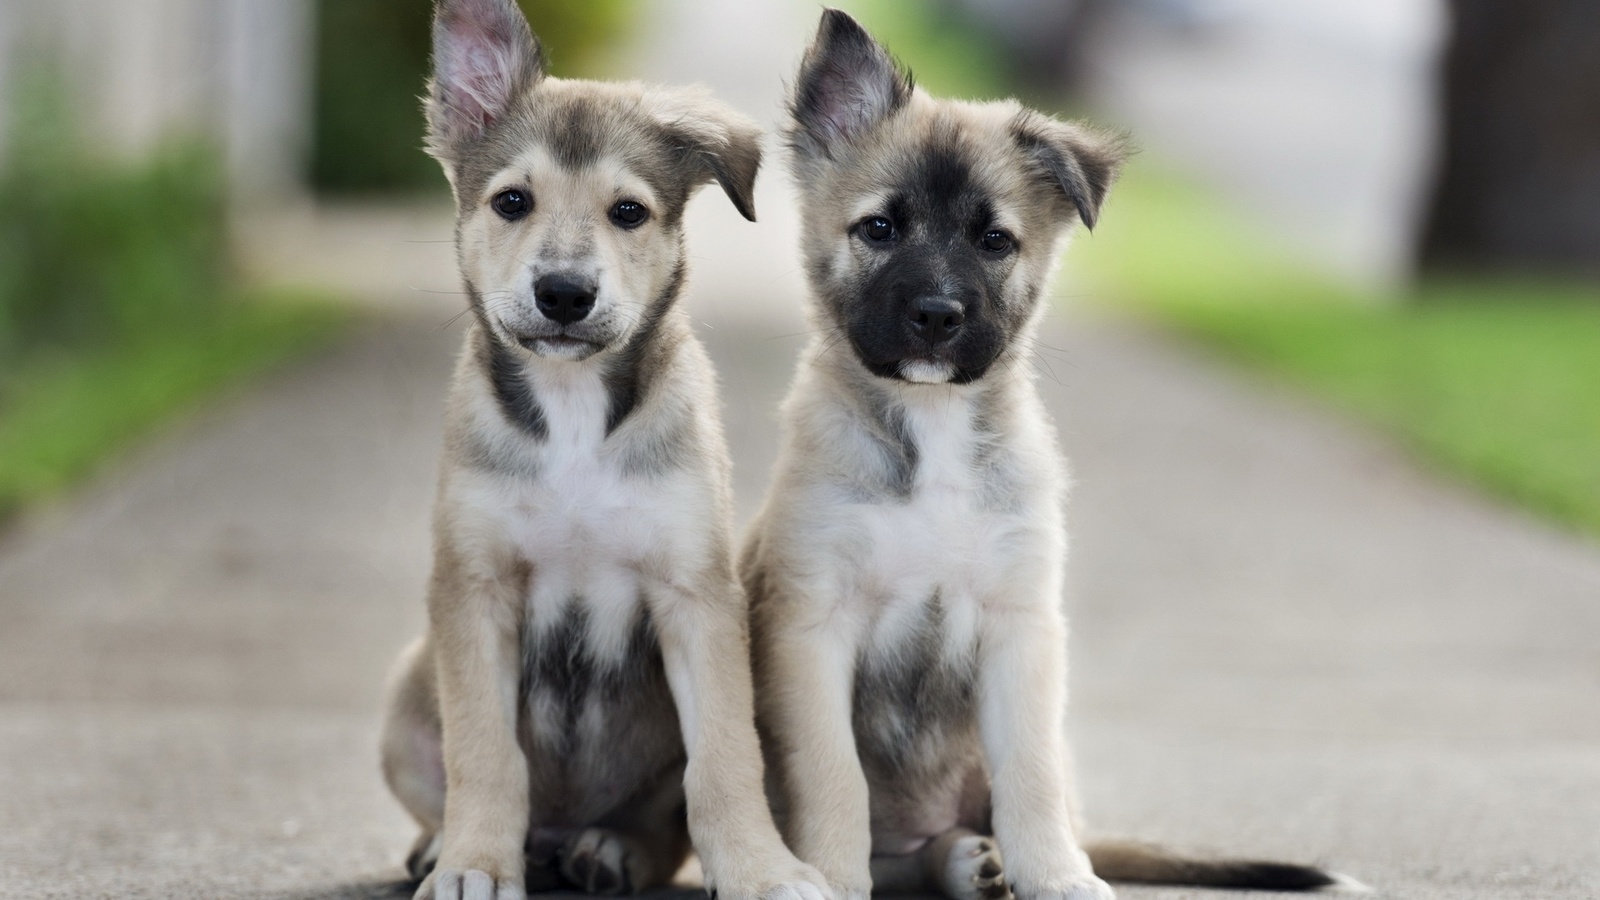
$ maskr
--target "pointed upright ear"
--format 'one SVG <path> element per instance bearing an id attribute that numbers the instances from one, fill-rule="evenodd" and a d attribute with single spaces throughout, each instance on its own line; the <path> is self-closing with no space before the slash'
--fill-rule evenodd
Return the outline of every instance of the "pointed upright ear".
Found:
<path id="1" fill-rule="evenodd" d="M 543 75 L 540 49 L 521 10 L 510 0 L 438 0 L 433 23 L 433 75 L 427 100 L 428 148 L 436 156 L 449 156 L 453 146 L 480 138 L 486 129 L 502 117 L 520 94 L 533 86 Z"/>
<path id="2" fill-rule="evenodd" d="M 857 21 L 837 8 L 824 10 L 817 36 L 803 58 L 789 104 L 794 124 L 789 134 L 795 151 L 812 158 L 830 156 L 834 146 L 856 140 L 906 104 L 912 95 L 912 80 Z"/>
<path id="3" fill-rule="evenodd" d="M 666 140 L 679 152 L 681 161 L 688 167 L 687 177 L 691 188 L 713 180 L 719 184 L 742 216 L 755 222 L 754 188 L 762 157 L 761 139 L 764 131 L 756 122 L 724 105 L 699 88 L 657 89 L 647 100 L 648 107 L 665 130 Z"/>
<path id="4" fill-rule="evenodd" d="M 1097 131 L 1077 123 L 1065 123 L 1033 111 L 1023 110 L 1012 123 L 1013 136 L 1022 150 L 1032 158 L 1043 178 L 1069 202 L 1086 228 L 1093 230 L 1106 195 L 1130 152 L 1127 140 L 1122 136 Z"/>

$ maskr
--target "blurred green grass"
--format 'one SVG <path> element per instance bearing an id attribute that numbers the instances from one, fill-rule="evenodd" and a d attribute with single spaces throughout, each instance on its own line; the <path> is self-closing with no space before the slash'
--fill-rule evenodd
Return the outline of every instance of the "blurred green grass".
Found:
<path id="1" fill-rule="evenodd" d="M 850 13 L 893 53 L 894 57 L 912 70 L 916 83 L 935 95 L 960 99 L 983 100 L 1010 96 L 1014 92 L 1009 67 L 1000 48 L 979 38 L 958 10 L 944 3 L 897 0 L 839 0 L 827 4 Z"/>
<path id="2" fill-rule="evenodd" d="M 12 99 L 10 139 L 0 175 L 0 519 L 68 485 L 160 422 L 230 384 L 324 342 L 345 317 L 330 304 L 302 296 L 244 295 L 230 273 L 224 178 L 215 152 L 202 144 L 182 141 L 160 149 L 147 159 L 133 162 L 93 156 L 84 150 L 60 75 L 45 66 L 30 71 Z"/>
<path id="3" fill-rule="evenodd" d="M 1406 294 L 1391 295 L 1320 273 L 1205 192 L 1136 163 L 1113 194 L 1101 227 L 1074 252 L 1074 263 L 1115 305 L 1193 336 L 1228 357 L 1311 391 L 1345 412 L 1392 432 L 1421 455 L 1501 496 L 1589 534 L 1600 535 L 1600 286 L 1530 277 L 1424 277 Z"/>
<path id="4" fill-rule="evenodd" d="M 275 293 L 234 298 L 232 313 L 189 326 L 177 324 L 132 342 L 110 342 L 98 348 L 36 355 L 0 379 L 0 520 L 73 484 L 162 423 L 191 411 L 232 387 L 329 342 L 350 317 L 346 310 L 319 295 Z"/>

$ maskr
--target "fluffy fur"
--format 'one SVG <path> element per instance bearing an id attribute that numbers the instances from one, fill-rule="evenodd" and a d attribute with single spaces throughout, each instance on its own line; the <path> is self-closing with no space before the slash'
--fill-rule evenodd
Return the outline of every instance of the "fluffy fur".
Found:
<path id="1" fill-rule="evenodd" d="M 1062 513 L 1067 481 L 1052 427 L 1026 364 L 1051 271 L 1072 225 L 1092 226 L 1125 152 L 1119 138 L 1003 102 L 978 104 L 935 99 L 915 88 L 882 47 L 845 14 L 828 10 L 794 84 L 790 140 L 803 217 L 803 245 L 815 333 L 782 410 L 783 447 L 769 494 L 744 549 L 741 574 L 752 597 L 759 713 L 782 826 L 797 855 L 820 868 L 841 897 L 864 898 L 869 891 L 938 891 L 958 900 L 1015 896 L 1027 900 L 1106 900 L 1112 891 L 1096 872 L 1121 879 L 1244 887 L 1309 888 L 1336 883 L 1326 872 L 1299 866 L 1194 860 L 1137 845 L 1082 846 L 1065 737 L 1066 623 L 1061 603 L 1066 542 Z"/>
<path id="2" fill-rule="evenodd" d="M 472 318 L 451 387 L 436 512 L 428 633 L 401 657 L 381 747 L 386 781 L 422 829 L 410 861 L 420 898 L 505 900 L 550 887 L 618 895 L 662 884 L 684 863 L 692 837 L 708 882 L 721 896 L 743 900 L 823 900 L 826 882 L 784 848 L 764 800 L 747 651 L 747 609 L 732 563 L 728 462 L 710 363 L 675 303 L 685 275 L 682 207 L 698 186 L 717 181 L 746 217 L 759 159 L 758 128 L 696 90 L 545 78 L 537 44 L 512 0 L 441 0 L 435 21 L 435 75 L 427 102 L 430 151 L 442 162 L 458 201 L 457 245 Z"/>

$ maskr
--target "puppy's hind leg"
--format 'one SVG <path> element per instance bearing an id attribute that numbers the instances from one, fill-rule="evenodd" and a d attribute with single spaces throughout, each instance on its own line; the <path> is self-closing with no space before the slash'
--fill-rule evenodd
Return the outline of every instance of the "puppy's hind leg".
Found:
<path id="1" fill-rule="evenodd" d="M 690 845 L 685 808 L 682 767 L 673 766 L 655 783 L 597 825 L 579 830 L 561 850 L 559 865 L 561 873 L 568 882 L 591 894 L 624 895 L 661 886 L 671 879 L 687 858 Z"/>
<path id="2" fill-rule="evenodd" d="M 966 828 L 956 827 L 931 840 L 919 853 L 928 882 L 952 900 L 1010 900 L 1012 895 L 1005 877 L 1000 851 L 994 839 Z"/>
<path id="3" fill-rule="evenodd" d="M 1005 879 L 999 850 L 993 839 L 963 827 L 956 827 L 937 836 L 913 854 L 875 857 L 870 862 L 874 893 L 895 895 L 938 893 L 955 900 L 1011 900 L 1012 896 Z"/>
<path id="4" fill-rule="evenodd" d="M 406 861 L 407 874 L 416 882 L 424 878 L 436 863 L 440 849 L 439 833 L 444 817 L 445 781 L 436 690 L 430 649 L 424 637 L 404 649 L 395 667 L 380 745 L 382 772 L 392 792 L 421 828 Z"/>

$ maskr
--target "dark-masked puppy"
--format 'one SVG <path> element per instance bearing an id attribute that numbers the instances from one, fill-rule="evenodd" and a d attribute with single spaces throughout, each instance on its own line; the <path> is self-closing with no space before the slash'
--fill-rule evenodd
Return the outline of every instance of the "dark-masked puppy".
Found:
<path id="1" fill-rule="evenodd" d="M 443 164 L 458 202 L 458 257 L 474 315 L 451 389 L 436 516 L 428 632 L 401 660 L 384 735 L 382 764 L 392 790 L 423 828 L 411 861 L 420 898 L 520 899 L 526 889 L 571 887 L 602 894 L 627 893 L 665 883 L 685 860 L 692 836 L 708 881 L 724 898 L 823 900 L 826 881 L 784 848 L 765 802 L 748 664 L 747 607 L 732 564 L 729 471 L 711 365 L 675 303 L 684 278 L 683 205 L 698 186 L 716 180 L 746 217 L 759 160 L 758 127 L 697 91 L 544 77 L 538 46 L 512 0 L 440 0 L 435 19 L 435 75 L 428 101 L 429 149 Z"/>
<path id="2" fill-rule="evenodd" d="M 786 835 L 801 858 L 819 867 L 841 896 L 863 897 L 870 891 L 940 891 L 958 900 L 1015 896 L 1028 900 L 1110 898 L 1103 876 L 1133 880 L 1306 889 L 1338 880 L 1313 868 L 1242 862 L 1201 862 L 1134 845 L 1080 846 L 1064 730 L 1066 626 L 1062 610 L 1065 478 L 1052 427 L 1025 364 L 1052 269 L 1072 225 L 1092 226 L 1125 151 L 1118 139 L 1004 102 L 975 104 L 935 99 L 914 87 L 881 47 L 845 14 L 829 10 L 793 87 L 790 139 L 803 216 L 803 246 L 817 332 L 783 409 L 784 443 L 773 486 L 745 549 L 741 570 L 753 602 L 758 708 Z"/>

